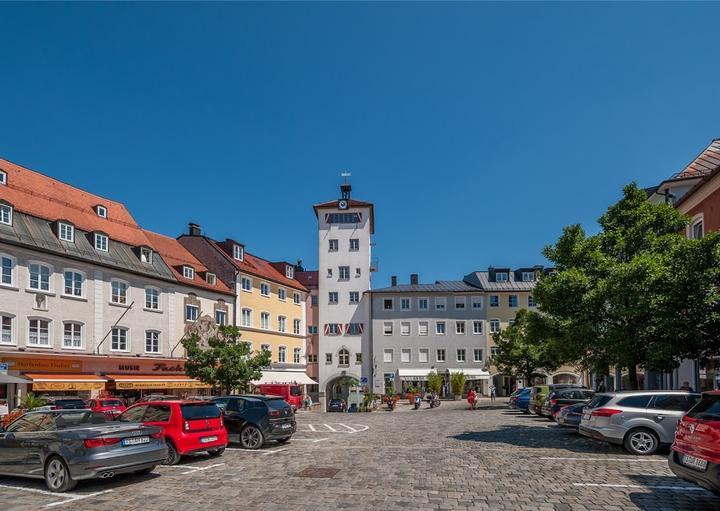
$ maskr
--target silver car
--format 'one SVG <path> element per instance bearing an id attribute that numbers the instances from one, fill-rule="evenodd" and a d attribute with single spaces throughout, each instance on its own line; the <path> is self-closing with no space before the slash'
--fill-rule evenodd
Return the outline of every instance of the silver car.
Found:
<path id="1" fill-rule="evenodd" d="M 597 394 L 584 410 L 578 432 L 586 436 L 624 446 L 630 453 L 638 455 L 651 455 L 663 444 L 670 444 L 674 441 L 676 427 L 681 417 L 700 400 L 700 394 L 683 391 L 624 391 L 617 392 Z"/>
<path id="2" fill-rule="evenodd" d="M 56 492 L 68 491 L 74 487 L 79 480 L 95 478 L 108 478 L 117 474 L 131 472 L 148 473 L 167 457 L 167 449 L 161 429 L 136 423 L 106 422 L 103 413 L 96 414 L 89 410 L 56 410 L 48 411 L 30 412 L 18 418 L 0 432 L 0 474 L 6 475 L 44 479 L 49 490 Z"/>

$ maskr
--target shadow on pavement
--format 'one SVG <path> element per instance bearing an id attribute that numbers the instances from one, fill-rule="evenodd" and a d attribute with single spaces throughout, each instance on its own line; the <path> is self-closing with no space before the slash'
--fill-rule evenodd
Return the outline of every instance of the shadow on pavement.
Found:
<path id="1" fill-rule="evenodd" d="M 629 475 L 633 483 L 645 487 L 642 491 L 635 491 L 627 495 L 632 503 L 640 509 L 648 511 L 663 509 L 678 509 L 698 511 L 720 510 L 720 498 L 692 483 L 685 481 L 674 476 L 650 475 Z"/>

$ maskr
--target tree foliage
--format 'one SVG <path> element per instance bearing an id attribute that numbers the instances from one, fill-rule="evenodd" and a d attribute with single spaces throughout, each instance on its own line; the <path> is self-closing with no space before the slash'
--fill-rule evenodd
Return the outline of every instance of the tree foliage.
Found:
<path id="1" fill-rule="evenodd" d="M 261 368 L 268 366 L 270 362 L 270 352 L 266 350 L 253 352 L 249 343 L 240 341 L 240 333 L 238 328 L 230 326 L 221 326 L 217 335 L 208 339 L 207 347 L 201 346 L 199 337 L 195 335 L 186 338 L 182 342 L 187 354 L 187 360 L 185 364 L 185 371 L 188 376 L 198 379 L 204 383 L 220 388 L 226 393 L 231 393 L 235 388 L 241 392 L 247 392 L 251 381 L 259 379 L 262 375 Z"/>
<path id="2" fill-rule="evenodd" d="M 439 374 L 435 371 L 433 371 L 428 374 L 427 379 L 427 385 L 430 390 L 436 394 L 439 395 L 441 391 L 442 386 L 444 382 L 443 376 Z"/>
<path id="3" fill-rule="evenodd" d="M 450 374 L 450 384 L 452 391 L 454 395 L 461 395 L 464 390 L 466 381 L 466 375 L 461 371 L 459 372 L 454 372 Z"/>

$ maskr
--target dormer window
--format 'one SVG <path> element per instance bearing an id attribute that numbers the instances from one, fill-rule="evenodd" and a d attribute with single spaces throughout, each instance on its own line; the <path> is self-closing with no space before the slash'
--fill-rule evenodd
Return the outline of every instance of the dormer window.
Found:
<path id="1" fill-rule="evenodd" d="M 60 240 L 70 242 L 74 242 L 74 226 L 68 223 L 60 222 L 58 224 L 58 236 Z"/>
<path id="2" fill-rule="evenodd" d="M 106 207 L 101 205 L 97 205 L 95 208 L 96 212 L 98 216 L 103 218 L 107 218 L 107 209 Z"/>
<path id="3" fill-rule="evenodd" d="M 108 252 L 109 250 L 109 239 L 107 235 L 99 233 L 95 233 L 94 238 L 94 245 L 97 250 Z"/>
<path id="4" fill-rule="evenodd" d="M 153 253 L 151 249 L 146 247 L 141 247 L 140 250 L 140 258 L 141 262 L 149 264 L 152 264 L 152 259 Z"/>
<path id="5" fill-rule="evenodd" d="M 7 173 L 3 171 L 0 171 L 0 185 L 6 185 L 7 183 Z"/>
<path id="6" fill-rule="evenodd" d="M 528 271 L 523 271 L 522 274 L 522 281 L 525 282 L 531 282 L 535 280 L 535 277 L 534 272 Z"/>
<path id="7" fill-rule="evenodd" d="M 206 278 L 206 282 L 211 285 L 215 285 L 216 283 L 216 276 L 214 273 L 208 272 L 207 271 Z"/>
<path id="8" fill-rule="evenodd" d="M 13 208 L 9 205 L 0 203 L 0 224 L 12 225 Z"/>
<path id="9" fill-rule="evenodd" d="M 233 257 L 235 260 L 242 261 L 244 260 L 244 249 L 242 246 L 238 245 L 233 245 Z"/>
<path id="10" fill-rule="evenodd" d="M 286 277 L 290 279 L 293 279 L 294 277 L 294 267 L 290 266 L 291 265 L 286 265 Z"/>
<path id="11" fill-rule="evenodd" d="M 194 280 L 194 269 L 190 266 L 183 266 L 183 274 L 184 278 L 192 280 L 193 278 Z"/>
<path id="12" fill-rule="evenodd" d="M 507 282 L 509 279 L 509 274 L 506 272 L 497 272 L 495 276 L 496 283 L 497 282 Z"/>

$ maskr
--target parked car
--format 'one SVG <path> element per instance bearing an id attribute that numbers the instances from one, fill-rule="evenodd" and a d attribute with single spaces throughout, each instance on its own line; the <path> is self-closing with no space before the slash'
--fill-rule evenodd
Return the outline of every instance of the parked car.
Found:
<path id="1" fill-rule="evenodd" d="M 542 406 L 546 398 L 552 391 L 561 389 L 572 388 L 585 388 L 581 385 L 575 384 L 552 384 L 548 385 L 536 385 L 532 387 L 532 395 L 530 399 L 529 410 L 531 412 L 541 416 Z"/>
<path id="2" fill-rule="evenodd" d="M 261 384 L 256 386 L 262 394 L 282 397 L 294 410 L 302 408 L 303 393 L 302 386 L 295 384 Z"/>
<path id="3" fill-rule="evenodd" d="M 595 393 L 593 390 L 585 388 L 573 388 L 571 389 L 564 389 L 554 390 L 548 395 L 543 403 L 541 410 L 541 415 L 548 418 L 552 421 L 555 421 L 555 415 L 562 407 L 574 404 L 582 403 L 587 404 L 591 400 Z"/>
<path id="4" fill-rule="evenodd" d="M 524 387 L 521 391 L 517 397 L 516 404 L 516 408 L 526 414 L 528 414 L 529 410 L 530 402 L 532 394 L 532 387 Z"/>
<path id="5" fill-rule="evenodd" d="M 701 401 L 696 405 L 683 417 L 679 423 L 669 459 L 669 465 L 674 474 L 684 480 L 692 482 L 720 495 L 720 391 L 711 391 L 703 394 Z"/>
<path id="6" fill-rule="evenodd" d="M 164 401 L 169 400 L 174 401 L 179 400 L 183 400 L 183 398 L 174 395 L 166 394 L 150 394 L 142 397 L 137 400 L 134 404 L 147 402 L 154 401 Z"/>
<path id="7" fill-rule="evenodd" d="M 168 455 L 161 429 L 156 427 L 147 427 L 137 423 L 106 422 L 104 415 L 94 413 L 89 410 L 62 410 L 35 411 L 24 414 L 0 432 L 0 473 L 5 475 L 44 479 L 48 489 L 54 492 L 63 492 L 73 489 L 79 480 L 112 477 L 117 474 L 131 472 L 148 473 Z"/>
<path id="8" fill-rule="evenodd" d="M 140 422 L 148 426 L 156 426 L 160 428 L 165 436 L 165 441 L 167 445 L 167 454 L 163 464 L 174 465 L 178 463 L 183 455 L 199 452 L 206 452 L 212 456 L 220 456 L 224 451 L 228 442 L 227 432 L 223 424 L 222 412 L 214 403 L 195 400 L 178 400 L 172 401 L 152 401 L 134 404 L 117 417 L 116 421 L 125 422 Z"/>
<path id="9" fill-rule="evenodd" d="M 522 388 L 520 388 L 516 390 L 509 396 L 507 404 L 509 408 L 515 408 L 516 400 L 517 402 L 517 397 L 520 393 L 522 390 Z"/>
<path id="10" fill-rule="evenodd" d="M 346 402 L 342 399 L 331 399 L 328 404 L 327 411 L 330 412 L 345 412 L 347 407 Z"/>
<path id="11" fill-rule="evenodd" d="M 579 427 L 584 409 L 587 403 L 580 403 L 566 406 L 559 409 L 555 415 L 555 419 L 558 425 L 565 427 L 571 427 L 577 429 Z"/>
<path id="12" fill-rule="evenodd" d="M 660 445 L 673 443 L 678 422 L 683 415 L 699 401 L 700 394 L 678 391 L 646 391 L 627 391 L 597 394 L 585 408 L 579 429 L 581 434 L 597 439 L 624 446 L 628 452 L 638 455 L 649 455 L 655 452 Z"/>
<path id="13" fill-rule="evenodd" d="M 43 406 L 35 409 L 41 411 L 45 411 L 65 409 L 87 409 L 88 407 L 84 400 L 76 396 L 52 396 L 44 395 L 39 397 L 43 402 Z"/>
<path id="14" fill-rule="evenodd" d="M 87 403 L 87 408 L 94 412 L 104 413 L 110 420 L 114 420 L 114 418 L 125 410 L 126 406 L 120 398 L 113 397 L 111 398 L 104 398 L 90 399 Z"/>
<path id="15" fill-rule="evenodd" d="M 229 440 L 240 444 L 245 449 L 258 449 L 267 441 L 287 442 L 296 431 L 296 423 L 293 409 L 284 399 L 275 396 L 255 395 L 233 395 L 214 398 L 213 402 L 222 409 Z"/>

